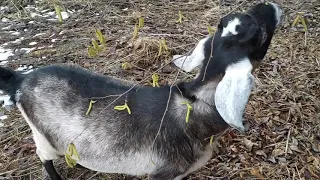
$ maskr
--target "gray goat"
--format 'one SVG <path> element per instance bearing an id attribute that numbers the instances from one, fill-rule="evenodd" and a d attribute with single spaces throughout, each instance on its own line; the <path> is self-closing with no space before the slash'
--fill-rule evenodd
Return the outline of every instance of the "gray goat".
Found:
<path id="1" fill-rule="evenodd" d="M 40 68 L 24 76 L 8 68 L 0 68 L 0 89 L 9 94 L 32 130 L 37 149 L 37 154 L 52 180 L 61 180 L 53 165 L 52 161 L 64 155 L 69 144 L 74 143 L 80 158 L 77 162 L 81 166 L 95 171 L 109 173 L 120 173 L 137 176 L 148 175 L 151 180 L 179 180 L 203 166 L 212 157 L 212 148 L 210 144 L 210 137 L 222 133 L 231 126 L 243 132 L 242 118 L 254 80 L 251 71 L 257 67 L 265 56 L 276 28 L 281 20 L 282 12 L 278 5 L 271 3 L 260 3 L 250 8 L 246 13 L 232 13 L 222 18 L 215 35 L 201 40 L 191 57 L 193 61 L 202 63 L 200 74 L 192 82 L 182 82 L 173 87 L 165 86 L 158 88 L 139 86 L 131 88 L 132 84 L 114 78 L 93 73 L 72 65 L 52 65 Z M 126 111 L 117 111 L 113 107 L 117 105 L 122 105 L 126 102 L 131 110 L 131 115 Z M 91 100 L 95 100 L 90 115 L 85 115 Z M 186 121 L 186 114 L 188 110 L 186 103 L 192 107 L 188 123 Z M 125 93 L 123 96 L 114 96 Z"/>

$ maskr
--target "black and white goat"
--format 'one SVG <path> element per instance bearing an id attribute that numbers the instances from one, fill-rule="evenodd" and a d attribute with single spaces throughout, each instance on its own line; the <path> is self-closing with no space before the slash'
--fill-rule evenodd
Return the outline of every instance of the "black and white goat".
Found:
<path id="1" fill-rule="evenodd" d="M 282 12 L 277 5 L 270 3 L 260 3 L 245 13 L 234 13 L 222 18 L 215 35 L 200 42 L 193 54 L 194 61 L 202 61 L 202 68 L 198 77 L 190 82 L 183 82 L 172 87 L 172 92 L 167 111 L 166 110 L 170 89 L 169 85 L 158 88 L 139 86 L 133 88 L 108 108 L 105 108 L 119 96 L 108 96 L 122 94 L 131 88 L 132 84 L 116 79 L 96 74 L 75 66 L 67 65 L 52 65 L 38 69 L 26 75 L 21 75 L 12 70 L 5 68 L 0 68 L 0 89 L 8 93 L 19 109 L 32 130 L 37 149 L 37 153 L 50 177 L 54 180 L 61 179 L 51 161 L 65 155 L 68 144 L 73 143 L 77 149 L 80 159 L 77 163 L 91 170 L 108 173 L 120 173 L 139 176 L 148 174 L 151 179 L 160 180 L 181 179 L 202 166 L 211 158 L 212 150 L 210 143 L 210 137 L 221 133 L 231 126 L 243 131 L 242 118 L 244 111 L 253 83 L 253 78 L 251 72 L 256 64 L 264 58 L 275 30 L 280 20 Z M 125 101 L 130 108 L 132 112 L 114 110 L 114 106 L 124 104 Z M 188 102 L 192 107 L 188 123 L 186 121 L 187 106 L 183 102 Z M 89 115 L 85 115 L 91 99 L 96 100 Z M 106 97 L 104 98 L 94 99 L 94 97 Z"/>

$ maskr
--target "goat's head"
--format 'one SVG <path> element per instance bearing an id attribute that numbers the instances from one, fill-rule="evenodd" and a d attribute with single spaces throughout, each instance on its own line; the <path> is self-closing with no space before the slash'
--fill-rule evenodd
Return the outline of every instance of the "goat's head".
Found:
<path id="1" fill-rule="evenodd" d="M 205 59 L 204 59 L 201 72 L 197 79 L 201 79 L 203 84 L 208 84 L 208 82 L 217 82 L 214 98 L 216 108 L 223 119 L 230 125 L 238 129 L 243 131 L 242 117 L 254 82 L 253 76 L 251 73 L 260 63 L 264 57 L 270 44 L 274 32 L 280 21 L 282 15 L 282 11 L 276 4 L 270 3 L 261 3 L 254 6 L 245 13 L 236 13 L 230 14 L 222 18 L 218 26 L 218 29 L 214 36 L 213 40 L 208 40 L 205 45 Z"/>
<path id="2" fill-rule="evenodd" d="M 280 23 L 282 16 L 282 11 L 279 6 L 273 3 L 264 2 L 266 3 L 260 3 L 254 6 L 245 13 L 236 13 L 230 14 L 222 18 L 218 26 L 218 30 L 215 35 L 214 39 L 215 43 L 213 44 L 222 44 L 225 48 L 229 48 L 238 52 L 245 52 L 247 56 L 256 69 L 260 64 L 266 53 L 269 46 L 275 30 Z"/>

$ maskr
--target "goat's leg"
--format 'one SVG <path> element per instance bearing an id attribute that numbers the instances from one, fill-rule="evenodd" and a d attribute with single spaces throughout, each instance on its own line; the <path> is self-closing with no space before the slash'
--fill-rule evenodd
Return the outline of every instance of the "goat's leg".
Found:
<path id="1" fill-rule="evenodd" d="M 49 176 L 51 180 L 62 180 L 62 179 L 56 171 L 53 165 L 53 161 L 52 160 L 49 160 L 42 162 L 45 170 L 48 175 Z"/>
<path id="2" fill-rule="evenodd" d="M 53 163 L 53 159 L 57 159 L 59 157 L 54 154 L 46 153 L 37 148 L 37 154 L 41 161 L 45 170 L 49 176 L 51 180 L 62 180 L 62 179 L 54 167 Z"/>
<path id="3" fill-rule="evenodd" d="M 17 103 L 17 106 L 31 129 L 33 133 L 33 137 L 37 148 L 36 153 L 40 159 L 45 169 L 49 175 L 51 179 L 52 180 L 62 180 L 62 179 L 58 174 L 54 168 L 52 160 L 56 159 L 60 158 L 59 157 L 55 148 L 53 148 L 51 144 L 48 140 L 37 128 L 34 124 L 33 122 L 36 121 L 30 119 L 21 103 Z"/>
<path id="4" fill-rule="evenodd" d="M 185 176 L 181 174 L 183 173 L 178 172 L 180 171 L 179 170 L 174 168 L 173 166 L 171 169 L 169 165 L 168 167 L 160 168 L 158 171 L 151 175 L 149 177 L 150 180 L 183 180 L 181 179 Z"/>

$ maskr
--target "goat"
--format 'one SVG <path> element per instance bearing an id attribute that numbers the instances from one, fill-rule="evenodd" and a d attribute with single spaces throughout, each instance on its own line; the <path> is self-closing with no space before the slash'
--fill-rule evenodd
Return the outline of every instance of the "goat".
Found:
<path id="1" fill-rule="evenodd" d="M 201 167 L 211 158 L 213 149 L 210 145 L 210 136 L 221 134 L 231 126 L 244 132 L 242 117 L 253 83 L 253 78 L 251 71 L 263 60 L 282 15 L 282 12 L 278 5 L 270 3 L 261 3 L 254 6 L 245 13 L 234 13 L 221 18 L 216 34 L 200 42 L 201 50 L 195 52 L 194 60 L 203 62 L 199 76 L 190 82 L 181 82 L 173 86 L 165 86 L 158 88 L 139 86 L 110 77 L 97 74 L 74 65 L 51 65 L 40 68 L 24 75 L 18 73 L 8 68 L 0 68 L 0 89 L 9 94 L 32 130 L 37 148 L 36 152 L 52 180 L 60 180 L 61 178 L 54 168 L 52 161 L 64 155 L 69 144 L 74 143 L 80 158 L 77 162 L 81 166 L 95 171 L 109 173 L 119 173 L 137 176 L 148 175 L 151 180 L 180 180 Z M 131 113 L 124 111 L 117 111 L 113 107 L 125 103 L 129 106 Z M 188 109 L 184 102 L 192 107 L 188 122 L 186 122 L 186 114 Z M 88 115 L 85 114 L 92 99 L 96 101 Z M 124 96 L 114 96 L 120 94 Z"/>

